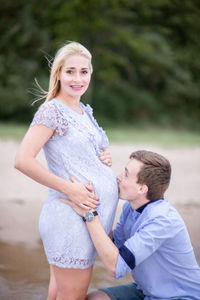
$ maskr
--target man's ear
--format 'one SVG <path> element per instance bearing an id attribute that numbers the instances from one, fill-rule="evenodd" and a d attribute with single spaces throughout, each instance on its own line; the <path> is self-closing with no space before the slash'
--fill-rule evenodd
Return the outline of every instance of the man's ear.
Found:
<path id="1" fill-rule="evenodd" d="M 142 194 L 146 194 L 148 191 L 148 186 L 145 184 L 140 184 L 139 187 L 139 193 Z"/>

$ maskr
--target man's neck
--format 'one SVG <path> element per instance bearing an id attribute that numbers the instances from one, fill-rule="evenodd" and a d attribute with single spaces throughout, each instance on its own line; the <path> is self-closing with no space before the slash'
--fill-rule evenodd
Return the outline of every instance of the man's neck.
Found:
<path id="1" fill-rule="evenodd" d="M 132 210 L 136 210 L 140 207 L 146 204 L 147 203 L 151 201 L 147 199 L 145 197 L 144 199 L 132 200 L 129 201 L 130 205 L 132 209 Z"/>

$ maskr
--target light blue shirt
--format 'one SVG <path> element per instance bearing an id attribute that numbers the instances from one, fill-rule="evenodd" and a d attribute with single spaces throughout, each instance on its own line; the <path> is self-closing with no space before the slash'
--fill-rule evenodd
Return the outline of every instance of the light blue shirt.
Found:
<path id="1" fill-rule="evenodd" d="M 126 273 L 131 272 L 134 279 L 138 286 L 143 292 L 145 296 L 145 300 L 161 300 L 172 299 L 180 297 L 184 299 L 192 300 L 200 299 L 200 269 L 196 261 L 189 235 L 183 220 L 174 207 L 167 201 L 167 200 L 163 199 L 151 203 L 133 212 L 128 201 L 124 204 L 122 213 L 119 221 L 113 234 L 115 243 L 118 248 L 122 247 L 125 251 L 123 255 L 119 254 L 116 269 L 116 279 L 123 277 Z M 131 262 L 135 267 L 131 269 Z"/>

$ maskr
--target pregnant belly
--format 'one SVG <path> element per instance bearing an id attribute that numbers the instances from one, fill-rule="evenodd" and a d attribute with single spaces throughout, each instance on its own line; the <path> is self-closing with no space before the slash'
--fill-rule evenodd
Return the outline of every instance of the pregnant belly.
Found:
<path id="1" fill-rule="evenodd" d="M 98 196 L 101 203 L 104 202 L 109 203 L 111 206 L 116 204 L 115 203 L 118 201 L 118 188 L 116 176 L 114 174 L 111 169 L 106 167 L 103 172 L 101 172 L 96 176 L 94 176 L 91 180 L 93 183 L 94 191 L 97 196 Z"/>
<path id="2" fill-rule="evenodd" d="M 70 181 L 69 176 L 73 176 L 77 181 L 87 183 L 92 182 L 95 193 L 99 198 L 111 198 L 110 201 L 116 202 L 116 198 L 118 198 L 118 190 L 117 181 L 116 177 L 111 168 L 105 165 L 101 162 L 91 158 L 90 162 L 90 166 L 82 161 L 77 168 L 77 164 L 70 164 L 66 170 L 65 168 L 65 174 L 61 175 L 62 174 L 55 174 L 64 178 L 68 181 Z M 53 199 L 65 196 L 60 193 L 60 192 L 50 189 L 49 198 Z"/>

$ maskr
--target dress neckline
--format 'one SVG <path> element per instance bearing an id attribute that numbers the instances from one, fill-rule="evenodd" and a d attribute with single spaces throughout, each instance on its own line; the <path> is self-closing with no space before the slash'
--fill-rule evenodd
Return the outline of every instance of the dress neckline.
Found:
<path id="1" fill-rule="evenodd" d="M 56 98 L 51 99 L 54 100 L 61 105 L 63 105 L 61 106 L 74 114 L 79 116 L 82 117 L 85 115 L 85 112 L 83 108 L 83 105 L 80 101 L 79 104 L 80 109 L 81 107 L 82 113 L 82 114 L 79 113 L 75 111 L 66 104 L 58 99 Z"/>

